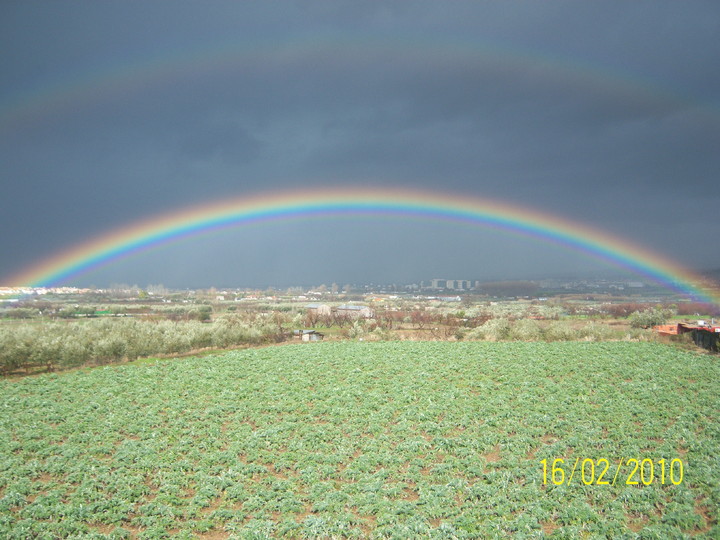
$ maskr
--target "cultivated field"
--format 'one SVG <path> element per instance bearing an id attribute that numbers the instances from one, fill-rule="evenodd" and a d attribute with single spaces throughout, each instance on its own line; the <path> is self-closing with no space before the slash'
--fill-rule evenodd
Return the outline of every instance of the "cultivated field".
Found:
<path id="1" fill-rule="evenodd" d="M 210 356 L 145 365 L 124 365 L 0 381 L 0 536 L 9 538 L 56 537 L 300 537 L 572 537 L 719 537 L 720 479 L 720 369 L 716 356 L 686 352 L 658 343 L 604 342 L 356 342 L 346 341 L 249 349 Z"/>

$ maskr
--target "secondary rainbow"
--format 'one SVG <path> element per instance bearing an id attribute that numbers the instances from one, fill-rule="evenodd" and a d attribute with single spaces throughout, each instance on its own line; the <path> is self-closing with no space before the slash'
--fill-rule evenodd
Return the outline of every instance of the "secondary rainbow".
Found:
<path id="1" fill-rule="evenodd" d="M 165 244 L 216 230 L 260 222 L 334 216 L 381 216 L 385 215 L 456 222 L 500 229 L 552 242 L 606 261 L 644 276 L 671 289 L 720 305 L 720 297 L 703 286 L 701 278 L 674 262 L 639 246 L 579 223 L 545 213 L 499 201 L 404 189 L 329 189 L 275 192 L 251 197 L 190 207 L 168 214 L 132 224 L 100 236 L 93 240 L 50 257 L 10 278 L 6 284 L 27 286 L 51 286 L 61 284 L 84 273 L 122 258 Z"/>
<path id="2" fill-rule="evenodd" d="M 513 69 L 520 73 L 532 70 L 537 77 L 558 84 L 575 84 L 644 104 L 655 103 L 678 105 L 702 109 L 705 117 L 718 118 L 718 107 L 659 85 L 654 81 L 631 72 L 614 71 L 571 56 L 550 56 L 531 48 L 512 47 L 500 42 L 479 41 L 476 37 L 446 36 L 441 39 L 428 37 L 386 37 L 345 32 L 341 35 L 318 33 L 305 36 L 278 35 L 250 40 L 235 36 L 231 39 L 214 41 L 191 49 L 174 48 L 161 51 L 155 55 L 140 56 L 78 72 L 71 71 L 56 79 L 46 81 L 37 87 L 19 90 L 0 100 L 0 131 L 11 132 L 48 119 L 55 114 L 74 114 L 98 103 L 110 103 L 121 97 L 190 80 L 201 80 L 216 73 L 235 72 L 268 66 L 285 69 L 309 57 L 329 65 L 335 62 L 355 66 L 396 55 L 404 61 L 418 61 L 446 65 L 451 62 L 476 70 Z"/>

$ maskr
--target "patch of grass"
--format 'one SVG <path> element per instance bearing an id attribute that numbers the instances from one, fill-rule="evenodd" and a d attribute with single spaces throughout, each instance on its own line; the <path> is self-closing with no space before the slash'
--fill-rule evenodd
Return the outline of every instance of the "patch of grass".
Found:
<path id="1" fill-rule="evenodd" d="M 656 343 L 324 342 L 232 351 L 173 362 L 150 358 L 142 363 L 0 381 L 0 536 L 11 538 L 87 536 L 188 537 L 414 537 L 581 536 L 718 537 L 720 431 L 717 362 L 714 356 L 694 354 Z M 576 457 L 616 461 L 621 458 L 682 459 L 686 467 L 681 485 L 584 485 L 579 481 L 560 486 L 543 483 L 541 459 L 565 458 L 570 464 Z"/>

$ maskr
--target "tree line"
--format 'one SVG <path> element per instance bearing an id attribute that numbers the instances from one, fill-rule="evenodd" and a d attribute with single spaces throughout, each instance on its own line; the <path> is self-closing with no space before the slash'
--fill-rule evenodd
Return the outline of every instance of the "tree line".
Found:
<path id="1" fill-rule="evenodd" d="M 250 318 L 231 315 L 220 317 L 213 322 L 160 320 L 156 321 L 144 321 L 130 318 L 110 319 L 92 319 L 62 323 L 53 321 L 7 326 L 0 325 L 0 369 L 4 375 L 19 371 L 27 373 L 40 368 L 50 371 L 88 365 L 100 365 L 162 354 L 176 354 L 207 348 L 227 348 L 248 344 L 257 344 L 277 342 L 284 339 L 283 320 L 279 320 L 277 315 L 261 315 Z"/>

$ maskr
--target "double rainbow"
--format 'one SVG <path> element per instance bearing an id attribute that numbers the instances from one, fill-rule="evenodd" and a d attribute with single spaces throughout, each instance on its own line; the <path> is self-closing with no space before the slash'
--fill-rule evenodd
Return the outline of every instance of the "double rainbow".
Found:
<path id="1" fill-rule="evenodd" d="M 131 224 L 51 257 L 8 279 L 7 284 L 30 286 L 51 286 L 61 284 L 84 273 L 125 257 L 185 238 L 227 228 L 255 223 L 315 217 L 350 216 L 392 216 L 446 221 L 495 228 L 557 244 L 605 261 L 643 276 L 674 290 L 698 299 L 720 305 L 720 297 L 702 285 L 702 279 L 680 265 L 627 241 L 575 222 L 545 213 L 497 201 L 404 189 L 355 189 L 286 191 L 196 206 Z"/>

